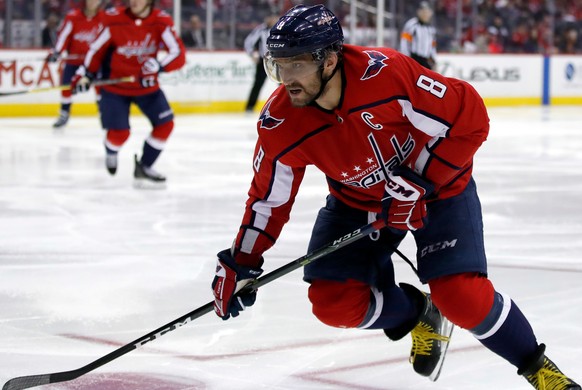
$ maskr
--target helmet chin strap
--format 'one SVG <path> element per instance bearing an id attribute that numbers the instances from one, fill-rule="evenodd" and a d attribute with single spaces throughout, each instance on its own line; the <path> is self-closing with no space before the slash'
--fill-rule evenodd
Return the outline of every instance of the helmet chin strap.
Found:
<path id="1" fill-rule="evenodd" d="M 319 66 L 319 71 L 321 84 L 320 88 L 318 92 L 309 104 L 314 103 L 322 94 L 327 84 L 333 77 L 337 71 L 338 69 L 339 61 L 334 68 L 334 69 L 329 77 L 324 79 L 323 74 L 323 64 Z"/>

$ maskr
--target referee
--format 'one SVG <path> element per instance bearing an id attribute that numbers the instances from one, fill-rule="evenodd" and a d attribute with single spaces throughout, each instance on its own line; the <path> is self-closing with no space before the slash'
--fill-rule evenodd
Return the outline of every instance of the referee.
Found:
<path id="1" fill-rule="evenodd" d="M 255 64 L 255 75 L 253 84 L 247 102 L 245 110 L 248 114 L 253 111 L 259 96 L 259 94 L 267 76 L 264 69 L 263 60 L 266 50 L 266 40 L 270 34 L 270 30 L 278 20 L 279 18 L 278 14 L 272 13 L 264 18 L 264 22 L 254 28 L 244 40 L 244 48 Z"/>
<path id="2" fill-rule="evenodd" d="M 430 24 L 433 14 L 433 10 L 427 1 L 421 1 L 417 9 L 417 16 L 410 19 L 406 22 L 401 33 L 400 48 L 400 52 L 409 56 L 428 69 L 434 69 L 436 62 L 436 29 Z"/>

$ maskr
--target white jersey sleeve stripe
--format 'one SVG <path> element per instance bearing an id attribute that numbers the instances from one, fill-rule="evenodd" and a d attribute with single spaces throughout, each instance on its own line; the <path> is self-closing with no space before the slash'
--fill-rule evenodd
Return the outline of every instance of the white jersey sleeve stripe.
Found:
<path id="1" fill-rule="evenodd" d="M 93 43 L 91 43 L 89 50 L 86 55 L 84 62 L 85 68 L 88 68 L 91 63 L 96 52 L 108 42 L 111 38 L 111 34 L 109 29 L 107 26 L 101 33 Z"/>
<path id="2" fill-rule="evenodd" d="M 241 249 L 240 247 L 241 252 L 246 253 L 251 253 L 255 243 L 256 242 L 258 238 L 260 233 L 258 231 L 251 229 L 247 229 L 245 233 L 244 237 L 241 243 Z"/>
<path id="3" fill-rule="evenodd" d="M 67 21 L 58 37 L 57 41 L 55 45 L 55 52 L 60 53 L 64 50 L 64 46 L 66 41 L 68 37 L 71 33 L 73 28 L 72 22 L 71 21 Z"/>
<path id="4" fill-rule="evenodd" d="M 399 99 L 398 101 L 401 106 L 403 110 L 403 113 L 416 128 L 428 135 L 435 137 L 445 137 L 450 127 L 445 124 L 420 113 L 415 111 L 411 103 L 407 100 L 403 100 Z"/>
<path id="5" fill-rule="evenodd" d="M 414 167 L 416 172 L 424 172 L 424 170 L 426 166 L 431 155 L 429 151 L 439 138 L 435 137 L 435 138 L 431 139 L 421 150 L 415 162 L 415 167 Z"/>
<path id="6" fill-rule="evenodd" d="M 287 203 L 291 198 L 294 176 L 292 168 L 278 161 L 275 164 L 274 179 L 269 196 L 265 199 L 257 202 L 251 207 L 256 214 L 253 226 L 261 231 L 265 231 L 270 218 L 272 214 L 271 210 Z M 251 229 L 248 229 L 241 243 L 241 251 L 245 253 L 251 253 L 259 233 Z"/>
<path id="7" fill-rule="evenodd" d="M 173 33 L 170 27 L 167 27 L 162 34 L 162 39 L 168 50 L 168 55 L 163 58 L 159 63 L 164 67 L 173 61 L 179 56 L 181 51 L 180 46 Z"/>

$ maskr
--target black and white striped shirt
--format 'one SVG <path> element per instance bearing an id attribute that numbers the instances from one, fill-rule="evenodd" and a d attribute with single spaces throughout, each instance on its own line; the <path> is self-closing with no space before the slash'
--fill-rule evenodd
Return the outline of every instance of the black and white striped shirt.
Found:
<path id="1" fill-rule="evenodd" d="M 400 48 L 400 52 L 409 56 L 416 56 L 428 59 L 435 59 L 436 55 L 436 30 L 432 25 L 421 23 L 417 17 L 414 17 L 406 22 L 401 33 Z"/>
<path id="2" fill-rule="evenodd" d="M 266 42 L 270 32 L 270 27 L 268 27 L 266 23 L 262 23 L 255 27 L 244 40 L 244 48 L 247 53 L 252 56 L 253 52 L 258 51 L 260 57 L 263 58 L 266 53 Z"/>

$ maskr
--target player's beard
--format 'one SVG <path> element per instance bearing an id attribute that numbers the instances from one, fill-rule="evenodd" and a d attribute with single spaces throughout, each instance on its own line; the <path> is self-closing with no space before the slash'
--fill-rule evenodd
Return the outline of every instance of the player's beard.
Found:
<path id="1" fill-rule="evenodd" d="M 289 97 L 293 106 L 296 107 L 304 107 L 310 104 L 319 97 L 322 80 L 319 71 L 306 81 L 297 81 L 285 86 Z"/>

